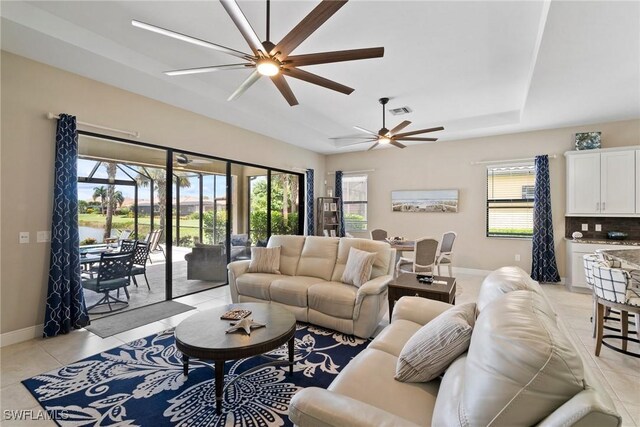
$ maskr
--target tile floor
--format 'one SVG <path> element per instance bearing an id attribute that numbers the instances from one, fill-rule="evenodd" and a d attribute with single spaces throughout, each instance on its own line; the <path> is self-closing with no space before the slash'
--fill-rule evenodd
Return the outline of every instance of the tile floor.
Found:
<path id="1" fill-rule="evenodd" d="M 191 315 L 190 311 L 103 339 L 85 330 L 75 331 L 67 335 L 49 339 L 37 339 L 5 347 L 0 350 L 0 409 L 2 413 L 1 426 L 56 425 L 51 421 L 18 422 L 5 419 L 4 410 L 39 410 L 40 406 L 19 381 L 122 344 L 175 326 L 183 319 Z M 591 313 L 591 299 L 589 295 L 568 293 L 563 286 L 545 285 L 545 289 L 560 316 L 560 321 L 581 352 L 584 360 L 608 390 L 623 418 L 623 426 L 640 426 L 640 360 L 625 356 L 603 347 L 599 359 L 594 356 L 594 342 L 589 321 Z M 198 311 L 232 302 L 227 286 L 176 299 L 178 301 L 195 306 Z M 457 304 L 475 301 L 483 278 L 479 276 L 458 275 Z M 385 316 L 379 330 L 389 322 Z M 640 351 L 640 346 L 634 345 L 634 351 Z"/>

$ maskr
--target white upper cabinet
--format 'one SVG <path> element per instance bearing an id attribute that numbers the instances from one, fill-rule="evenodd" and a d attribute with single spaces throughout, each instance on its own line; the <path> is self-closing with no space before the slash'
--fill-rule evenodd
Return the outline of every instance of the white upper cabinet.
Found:
<path id="1" fill-rule="evenodd" d="M 568 213 L 581 214 L 589 214 L 600 213 L 600 193 L 601 189 L 600 172 L 600 153 L 586 153 L 584 154 L 567 156 L 567 209 Z"/>
<path id="2" fill-rule="evenodd" d="M 630 149 L 610 149 L 581 151 L 574 151 L 565 153 L 567 160 L 567 215 L 624 216 L 635 216 L 640 214 L 640 151 L 633 147 Z"/>
<path id="3" fill-rule="evenodd" d="M 635 183 L 636 189 L 636 213 L 640 215 L 640 150 L 637 150 L 636 153 L 636 179 Z"/>

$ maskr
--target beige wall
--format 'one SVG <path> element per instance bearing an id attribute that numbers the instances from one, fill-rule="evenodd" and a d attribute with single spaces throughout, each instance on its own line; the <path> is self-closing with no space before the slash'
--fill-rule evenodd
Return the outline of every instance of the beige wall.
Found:
<path id="1" fill-rule="evenodd" d="M 0 172 L 1 188 L 1 252 L 0 275 L 1 297 L 0 320 L 2 333 L 42 324 L 44 316 L 48 269 L 49 245 L 36 242 L 36 231 L 50 230 L 52 202 L 55 122 L 44 117 L 47 112 L 75 114 L 82 121 L 141 132 L 141 141 L 263 165 L 288 169 L 295 167 L 316 169 L 316 188 L 321 189 L 325 156 L 223 123 L 8 53 L 2 51 L 1 66 L 2 109 L 1 126 Z M 31 244 L 18 244 L 19 231 L 30 231 Z"/>
<path id="2" fill-rule="evenodd" d="M 392 148 L 327 156 L 326 171 L 376 169 L 369 173 L 369 194 L 368 198 L 369 230 L 377 228 L 387 229 L 391 236 L 403 236 L 410 238 L 429 236 L 440 238 L 443 232 L 452 230 L 458 233 L 455 251 L 455 266 L 486 270 L 506 265 L 517 265 L 529 271 L 531 263 L 531 240 L 492 238 L 485 237 L 486 197 L 486 165 L 470 165 L 474 161 L 527 158 L 540 154 L 556 154 L 558 158 L 550 160 L 551 187 L 556 250 L 561 276 L 565 270 L 564 221 L 565 205 L 565 159 L 562 153 L 572 149 L 574 132 L 602 131 L 603 148 L 640 144 L 640 119 L 591 125 L 430 144 L 410 147 L 403 150 Z M 459 189 L 459 213 L 411 213 L 391 212 L 391 190 L 423 190 L 446 189 Z M 333 186 L 334 175 L 327 175 L 327 186 Z M 515 262 L 515 254 L 521 254 L 521 261 Z"/>

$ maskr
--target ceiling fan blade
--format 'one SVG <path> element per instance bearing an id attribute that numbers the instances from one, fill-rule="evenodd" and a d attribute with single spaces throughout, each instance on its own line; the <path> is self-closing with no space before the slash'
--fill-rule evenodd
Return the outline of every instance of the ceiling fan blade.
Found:
<path id="1" fill-rule="evenodd" d="M 377 140 L 378 134 L 379 133 L 371 131 L 358 126 L 354 126 L 354 128 L 362 132 L 375 136 Z"/>
<path id="2" fill-rule="evenodd" d="M 333 137 L 328 139 L 335 140 L 339 140 L 356 139 L 360 140 L 361 139 L 367 140 L 371 139 L 371 136 L 364 136 L 360 134 L 356 134 L 358 135 L 347 135 L 339 137 Z"/>
<path id="3" fill-rule="evenodd" d="M 377 146 L 379 145 L 379 142 L 375 142 L 367 151 L 371 151 L 372 150 Z"/>
<path id="4" fill-rule="evenodd" d="M 232 70 L 249 68 L 255 66 L 252 64 L 229 64 L 225 65 L 202 67 L 192 68 L 166 71 L 163 73 L 169 76 L 173 76 L 193 74 L 213 72 L 217 71 L 226 70 Z"/>
<path id="5" fill-rule="evenodd" d="M 292 77 L 336 91 L 348 95 L 352 93 L 354 89 L 317 75 L 308 72 L 300 69 L 294 68 L 283 68 L 283 72 Z"/>
<path id="6" fill-rule="evenodd" d="M 281 60 L 285 59 L 289 54 L 343 6 L 346 4 L 348 0 L 324 0 L 317 6 L 295 27 L 270 51 L 271 56 L 279 52 Z"/>
<path id="7" fill-rule="evenodd" d="M 406 120 L 405 120 L 395 127 L 389 131 L 389 134 L 392 136 L 406 127 L 411 124 L 411 122 Z"/>
<path id="8" fill-rule="evenodd" d="M 401 148 L 406 148 L 406 146 L 405 145 L 400 143 L 395 140 L 390 140 L 389 143 L 390 144 L 396 147 Z"/>
<path id="9" fill-rule="evenodd" d="M 239 97 L 252 85 L 253 85 L 261 76 L 256 69 L 236 90 L 227 100 L 230 101 L 237 99 Z"/>
<path id="10" fill-rule="evenodd" d="M 251 60 L 252 56 L 242 52 L 219 45 L 203 40 L 170 30 L 160 27 L 135 20 L 130 21 L 133 26 L 153 32 L 186 42 L 203 47 L 215 50 L 238 57 L 244 59 Z"/>
<path id="11" fill-rule="evenodd" d="M 254 53 L 254 54 L 258 55 L 259 50 L 265 52 L 262 43 L 251 26 L 249 22 L 239 7 L 235 0 L 220 0 L 220 1 L 227 12 Z"/>
<path id="12" fill-rule="evenodd" d="M 302 66 L 340 62 L 382 57 L 384 54 L 384 47 L 377 47 L 375 48 L 368 48 L 326 52 L 301 55 L 287 56 L 286 63 L 297 67 Z"/>
<path id="13" fill-rule="evenodd" d="M 439 131 L 444 130 L 444 127 L 434 127 L 436 128 L 431 128 L 418 130 L 404 133 L 395 135 L 397 137 L 402 137 L 414 135 L 424 133 Z"/>
<path id="14" fill-rule="evenodd" d="M 285 99 L 286 99 L 290 106 L 298 105 L 298 102 L 289 85 L 284 78 L 283 74 L 279 74 L 270 77 L 273 82 Z"/>
<path id="15" fill-rule="evenodd" d="M 399 137 L 397 136 L 393 139 L 397 140 L 406 141 L 425 141 L 434 142 L 438 140 L 438 138 L 430 138 L 410 137 Z"/>
<path id="16" fill-rule="evenodd" d="M 367 140 L 351 142 L 342 142 L 336 141 L 335 140 L 334 145 L 339 148 L 347 147 L 359 144 L 377 141 L 376 139 L 367 139 Z"/>

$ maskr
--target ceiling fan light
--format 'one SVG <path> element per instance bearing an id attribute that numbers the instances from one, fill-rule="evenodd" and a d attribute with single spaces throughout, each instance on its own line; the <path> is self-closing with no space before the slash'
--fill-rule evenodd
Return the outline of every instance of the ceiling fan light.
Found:
<path id="1" fill-rule="evenodd" d="M 389 138 L 385 136 L 381 136 L 378 140 L 379 143 L 382 144 L 389 144 L 391 142 L 390 138 Z"/>
<path id="2" fill-rule="evenodd" d="M 257 70 L 259 74 L 266 76 L 273 76 L 277 75 L 280 71 L 280 65 L 273 60 L 269 59 L 262 60 L 258 61 L 257 66 Z"/>

